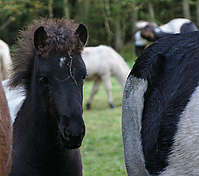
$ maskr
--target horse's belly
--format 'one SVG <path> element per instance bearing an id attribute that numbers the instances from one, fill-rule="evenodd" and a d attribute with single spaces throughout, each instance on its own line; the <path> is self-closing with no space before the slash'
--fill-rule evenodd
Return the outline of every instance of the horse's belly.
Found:
<path id="1" fill-rule="evenodd" d="M 88 81 L 94 81 L 100 79 L 101 79 L 99 75 L 98 74 L 94 74 L 90 76 L 89 74 L 88 77 L 87 76 L 85 80 Z"/>

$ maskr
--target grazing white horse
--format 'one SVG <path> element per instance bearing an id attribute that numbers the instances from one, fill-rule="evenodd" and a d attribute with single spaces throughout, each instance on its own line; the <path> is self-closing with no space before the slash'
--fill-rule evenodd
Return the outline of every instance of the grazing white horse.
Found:
<path id="1" fill-rule="evenodd" d="M 95 94 L 98 90 L 100 83 L 103 81 L 105 87 L 108 95 L 108 101 L 109 105 L 113 108 L 114 107 L 112 95 L 111 91 L 112 87 L 111 80 L 111 76 L 114 76 L 118 80 L 122 87 L 123 88 L 127 77 L 130 71 L 130 69 L 124 60 L 115 50 L 108 46 L 100 45 L 101 46 L 93 47 L 85 47 L 85 48 L 82 55 L 84 61 L 86 65 L 88 77 L 84 80 L 89 81 L 94 81 L 94 84 L 92 92 L 90 97 L 87 103 L 87 109 L 90 109 L 93 98 Z"/>
<path id="2" fill-rule="evenodd" d="M 176 18 L 178 19 L 174 19 L 163 25 L 159 26 L 158 27 L 155 23 L 142 21 L 137 23 L 137 27 L 140 28 L 135 34 L 134 37 L 134 42 L 135 52 L 137 55 L 138 56 L 141 54 L 145 47 L 149 45 L 153 42 L 159 39 L 168 35 L 179 33 L 191 32 L 192 31 L 197 31 L 198 29 L 194 23 L 188 19 L 180 18 Z"/>
<path id="3" fill-rule="evenodd" d="M 2 80 L 8 79 L 10 76 L 10 68 L 11 60 L 10 51 L 9 47 L 4 41 L 0 40 L 0 67 L 2 78 Z"/>

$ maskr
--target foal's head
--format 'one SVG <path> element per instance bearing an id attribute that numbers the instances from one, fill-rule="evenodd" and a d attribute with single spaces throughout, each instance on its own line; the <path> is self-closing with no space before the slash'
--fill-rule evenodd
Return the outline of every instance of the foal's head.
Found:
<path id="1" fill-rule="evenodd" d="M 19 84 L 23 84 L 27 90 L 27 96 L 31 93 L 28 91 L 37 89 L 37 94 L 42 104 L 42 109 L 49 120 L 53 122 L 54 126 L 58 131 L 58 137 L 63 145 L 68 148 L 78 148 L 81 144 L 83 138 L 85 134 L 85 126 L 82 117 L 82 107 L 83 93 L 82 89 L 84 80 L 86 75 L 86 68 L 81 56 L 81 52 L 87 41 L 87 28 L 81 23 L 78 27 L 75 23 L 65 24 L 65 20 L 51 21 L 44 21 L 46 20 L 40 22 L 39 26 L 33 30 L 33 37 L 31 40 L 34 49 L 29 49 L 31 59 L 27 59 L 27 55 L 28 54 L 23 54 L 24 50 L 22 47 L 27 47 L 24 37 L 27 36 L 28 32 L 22 32 L 21 34 L 23 38 L 19 40 L 19 48 L 14 61 L 14 68 L 15 72 L 12 78 L 12 85 L 16 86 Z M 21 59 L 19 58 L 21 54 L 26 56 L 26 58 Z M 26 63 L 26 69 L 22 62 Z"/>

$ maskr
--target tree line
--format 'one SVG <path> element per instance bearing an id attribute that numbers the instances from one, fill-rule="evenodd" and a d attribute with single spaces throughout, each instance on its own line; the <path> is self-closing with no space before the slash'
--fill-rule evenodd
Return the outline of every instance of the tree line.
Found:
<path id="1" fill-rule="evenodd" d="M 133 35 L 136 31 L 136 22 L 140 20 L 152 21 L 157 23 L 159 25 L 164 24 L 171 20 L 171 19 L 184 17 L 191 19 L 199 27 L 199 0 L 127 0 L 55 0 L 41 0 L 43 1 L 35 0 L 1 0 L 0 3 L 0 38 L 12 46 L 16 40 L 18 30 L 31 23 L 31 21 L 40 17 L 55 18 L 61 18 L 63 17 L 70 20 L 75 20 L 84 23 L 88 27 L 90 35 L 88 45 L 91 46 L 95 46 L 101 44 L 109 45 L 118 50 L 126 44 L 132 42 L 133 42 Z"/>

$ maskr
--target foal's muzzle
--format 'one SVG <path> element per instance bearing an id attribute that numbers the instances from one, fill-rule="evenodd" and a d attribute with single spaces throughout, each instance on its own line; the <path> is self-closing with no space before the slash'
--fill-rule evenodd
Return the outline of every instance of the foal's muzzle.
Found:
<path id="1" fill-rule="evenodd" d="M 68 118 L 65 116 L 60 117 L 62 118 L 61 122 L 59 126 L 59 129 L 61 134 L 61 138 L 63 143 L 66 148 L 73 149 L 80 147 L 82 143 L 82 141 L 85 135 L 85 125 L 83 120 L 81 116 L 77 117 Z"/>

